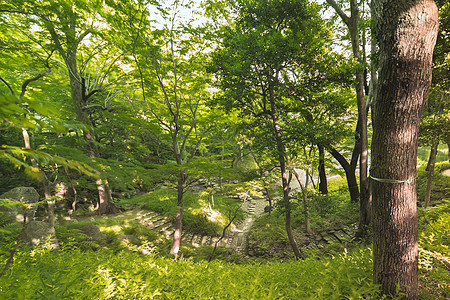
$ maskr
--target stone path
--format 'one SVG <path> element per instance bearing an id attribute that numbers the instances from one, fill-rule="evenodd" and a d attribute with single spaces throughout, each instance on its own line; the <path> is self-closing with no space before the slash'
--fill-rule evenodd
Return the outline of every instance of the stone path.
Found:
<path id="1" fill-rule="evenodd" d="M 231 248 L 240 253 L 245 253 L 247 246 L 247 240 L 250 230 L 256 219 L 264 213 L 264 208 L 267 204 L 264 198 L 258 198 L 256 199 L 250 199 L 243 204 L 243 210 L 248 213 L 247 217 L 238 225 L 234 232 L 231 241 L 227 248 Z"/>

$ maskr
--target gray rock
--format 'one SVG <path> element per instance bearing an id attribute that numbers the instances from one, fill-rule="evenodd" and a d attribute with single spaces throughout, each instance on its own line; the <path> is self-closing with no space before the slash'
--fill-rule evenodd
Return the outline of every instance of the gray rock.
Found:
<path id="1" fill-rule="evenodd" d="M 0 199 L 8 199 L 18 203 L 25 203 L 29 204 L 31 203 L 35 203 L 39 201 L 39 195 L 36 190 L 32 187 L 16 187 L 7 192 L 0 195 Z M 24 211 L 21 205 L 16 205 L 11 207 L 7 206 L 0 205 L 0 214 L 9 219 L 9 223 L 19 222 L 23 222 L 24 216 Z M 27 223 L 33 220 L 35 213 L 37 209 L 37 205 L 35 205 L 29 208 L 28 208 L 26 213 L 27 217 Z"/>
<path id="2" fill-rule="evenodd" d="M 54 227 L 48 223 L 41 221 L 30 221 L 26 226 L 24 234 L 24 240 L 29 246 L 47 249 L 58 249 L 59 247 L 58 241 L 57 241 Z"/>
<path id="3" fill-rule="evenodd" d="M 100 229 L 95 225 L 91 223 L 89 223 L 79 228 L 83 233 L 87 235 L 88 239 L 88 240 L 95 241 L 101 239 L 99 240 L 107 241 L 107 237 L 105 234 L 101 233 Z"/>

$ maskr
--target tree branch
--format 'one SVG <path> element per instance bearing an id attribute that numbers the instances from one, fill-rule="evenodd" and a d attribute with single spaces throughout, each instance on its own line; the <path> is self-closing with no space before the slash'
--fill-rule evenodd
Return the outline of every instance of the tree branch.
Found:
<path id="1" fill-rule="evenodd" d="M 208 262 L 212 262 L 211 261 L 220 242 L 224 237 L 226 233 L 226 231 L 231 225 L 235 219 L 237 215 L 237 213 L 241 208 L 243 204 L 247 199 L 247 192 L 245 198 L 239 206 L 234 212 L 232 218 L 230 215 L 230 220 L 228 224 L 224 227 L 221 237 L 216 241 L 215 246 L 209 258 L 208 257 Z"/>
<path id="2" fill-rule="evenodd" d="M 95 89 L 88 93 L 84 98 L 85 102 L 86 101 L 92 96 L 96 93 L 104 91 L 103 90 L 103 88 L 98 88 L 100 89 Z"/>
<path id="3" fill-rule="evenodd" d="M 204 138 L 205 134 L 210 131 L 210 130 L 218 125 L 218 123 L 216 123 L 207 128 L 202 134 L 195 147 L 192 151 L 189 159 L 191 159 L 193 158 L 201 143 L 203 138 Z"/>
<path id="4" fill-rule="evenodd" d="M 349 26 L 350 26 L 350 17 L 347 16 L 341 8 L 336 2 L 335 0 L 326 0 L 328 4 L 332 7 L 341 18 L 346 25 Z"/>
<path id="5" fill-rule="evenodd" d="M 9 89 L 13 96 L 15 96 L 15 92 L 14 91 L 7 81 L 0 76 L 0 80 L 5 83 L 5 84 Z"/>
<path id="6" fill-rule="evenodd" d="M 22 86 L 21 95 L 20 93 L 20 98 L 23 98 L 26 92 L 27 87 L 31 82 L 36 81 L 51 72 L 51 68 L 49 67 L 45 72 L 41 73 L 34 77 L 26 80 Z"/>

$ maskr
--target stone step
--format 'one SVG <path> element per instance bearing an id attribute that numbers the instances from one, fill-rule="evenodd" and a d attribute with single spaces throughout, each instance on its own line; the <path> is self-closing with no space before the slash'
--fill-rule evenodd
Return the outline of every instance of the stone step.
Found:
<path id="1" fill-rule="evenodd" d="M 159 230 L 157 229 L 168 222 L 168 220 L 164 218 L 159 219 L 154 221 L 148 221 L 147 223 L 143 223 L 145 226 L 153 230 Z"/>
<path id="2" fill-rule="evenodd" d="M 149 219 L 156 217 L 160 217 L 160 215 L 154 212 L 147 212 L 147 213 L 137 216 L 136 219 L 140 221 L 141 220 L 151 218 Z"/>
<path id="3" fill-rule="evenodd" d="M 175 229 L 175 227 L 174 226 L 170 226 L 167 230 L 162 233 L 166 239 L 173 238 L 174 233 Z"/>
<path id="4" fill-rule="evenodd" d="M 213 237 L 209 236 L 204 236 L 201 241 L 201 246 L 209 246 L 211 242 L 211 238 Z"/>
<path id="5" fill-rule="evenodd" d="M 191 244 L 196 247 L 199 247 L 201 243 L 202 236 L 200 235 L 194 235 L 193 240 L 192 238 Z"/>
<path id="6" fill-rule="evenodd" d="M 165 219 L 153 224 L 152 230 L 158 231 L 161 232 L 165 229 L 171 226 L 173 224 L 167 219 Z"/>
<path id="7" fill-rule="evenodd" d="M 185 243 L 191 244 L 192 240 L 193 240 L 194 234 L 190 233 L 186 233 L 185 237 L 182 237 L 181 241 Z"/>
<path id="8" fill-rule="evenodd" d="M 139 223 L 143 224 L 145 226 L 150 227 L 154 227 L 158 224 L 163 220 L 165 219 L 164 217 L 160 216 L 156 217 L 152 217 L 146 218 L 140 220 Z"/>
<path id="9" fill-rule="evenodd" d="M 348 239 L 348 235 L 344 234 L 343 231 L 339 231 L 341 230 L 337 231 L 332 232 L 332 233 L 339 241 L 340 242 L 342 243 L 346 240 L 344 239 Z"/>

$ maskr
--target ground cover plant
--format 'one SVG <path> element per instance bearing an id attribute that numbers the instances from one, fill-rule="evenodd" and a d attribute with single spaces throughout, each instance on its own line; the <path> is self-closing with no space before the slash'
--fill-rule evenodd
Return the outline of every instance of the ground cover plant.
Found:
<path id="1" fill-rule="evenodd" d="M 218 261 L 207 263 L 181 259 L 177 260 L 140 255 L 136 253 L 125 251 L 115 253 L 109 250 L 90 251 L 70 250 L 57 253 L 49 253 L 36 251 L 31 253 L 23 252 L 16 257 L 16 262 L 4 277 L 0 279 L 0 294 L 3 299 L 61 299 L 65 298 L 76 299 L 282 299 L 376 299 L 377 287 L 371 284 L 371 249 L 363 248 L 352 253 L 318 261 L 313 259 L 289 263 L 273 262 L 262 264 L 247 264 L 243 265 L 229 264 Z"/>

